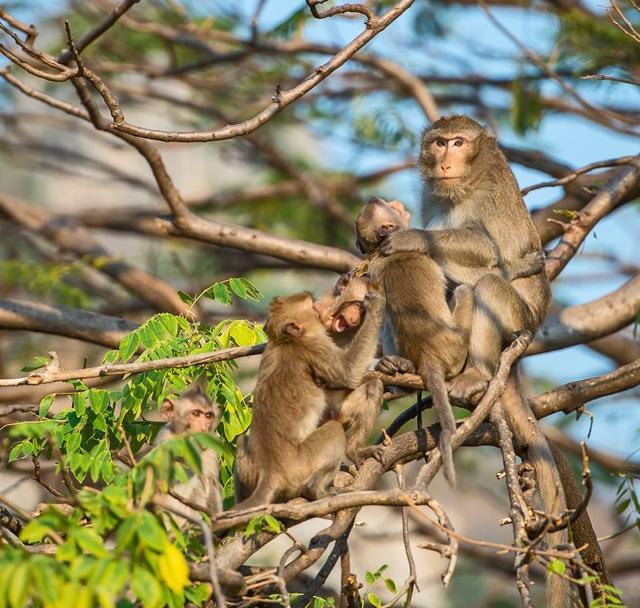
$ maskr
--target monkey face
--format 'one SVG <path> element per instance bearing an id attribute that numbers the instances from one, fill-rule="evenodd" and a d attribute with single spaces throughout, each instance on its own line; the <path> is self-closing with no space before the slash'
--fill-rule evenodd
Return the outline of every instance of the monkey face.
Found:
<path id="1" fill-rule="evenodd" d="M 482 179 L 487 169 L 482 163 L 475 162 L 482 151 L 492 150 L 495 146 L 495 139 L 475 121 L 465 116 L 454 115 L 437 120 L 433 126 L 424 132 L 419 164 L 423 177 L 430 185 L 436 193 L 445 198 L 454 199 L 457 193 L 463 193 L 466 187 L 471 187 L 474 179 Z"/>
<path id="2" fill-rule="evenodd" d="M 173 432 L 177 434 L 189 431 L 194 432 L 210 432 L 217 419 L 217 408 L 211 402 L 207 396 L 199 390 L 192 389 L 175 400 L 166 398 L 162 404 L 161 417 L 168 422 Z"/>
<path id="3" fill-rule="evenodd" d="M 376 250 L 385 237 L 395 231 L 407 229 L 410 221 L 410 214 L 398 199 L 388 202 L 378 197 L 372 197 L 359 214 L 356 220 L 356 244 L 362 253 L 370 253 Z"/>
<path id="4" fill-rule="evenodd" d="M 196 405 L 188 409 L 186 414 L 189 430 L 193 432 L 210 432 L 215 415 L 212 409 L 206 409 Z"/>

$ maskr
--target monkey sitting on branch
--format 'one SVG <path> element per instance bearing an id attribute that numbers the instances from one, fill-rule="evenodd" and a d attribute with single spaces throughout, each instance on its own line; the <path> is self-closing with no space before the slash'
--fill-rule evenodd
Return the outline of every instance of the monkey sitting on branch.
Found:
<path id="1" fill-rule="evenodd" d="M 326 390 L 344 388 L 355 390 L 361 383 L 376 349 L 383 314 L 384 298 L 378 285 L 369 284 L 365 305 L 365 318 L 348 347 L 341 349 L 328 334 L 312 296 L 306 292 L 287 297 L 277 297 L 271 302 L 266 325 L 266 332 L 269 340 L 261 361 L 254 395 L 253 418 L 249 436 L 239 438 L 235 466 L 236 507 L 242 509 L 301 496 L 314 500 L 331 493 L 333 480 L 346 453 L 347 439 L 342 425 L 336 419 L 320 423 L 328 404 Z"/>
<path id="2" fill-rule="evenodd" d="M 484 391 L 497 366 L 502 348 L 514 333 L 527 329 L 533 336 L 544 320 L 550 301 L 550 286 L 543 270 L 541 241 L 522 198 L 515 178 L 493 135 L 470 117 L 454 115 L 439 120 L 424 131 L 418 164 L 423 178 L 422 219 L 428 230 L 412 229 L 390 233 L 379 249 L 383 256 L 404 252 L 419 252 L 427 255 L 439 264 L 450 287 L 465 284 L 472 286 L 474 301 L 468 359 L 462 373 L 452 380 L 450 391 L 452 397 L 462 402 L 478 399 Z M 531 271 L 513 272 L 512 266 L 517 266 L 522 259 L 531 261 Z"/>
<path id="3" fill-rule="evenodd" d="M 176 400 L 166 398 L 162 405 L 161 416 L 166 422 L 155 438 L 154 447 L 182 433 L 189 432 L 210 433 L 215 429 L 219 416 L 219 410 L 199 388 L 189 390 Z M 189 518 L 197 514 L 188 504 L 188 502 L 216 512 L 223 511 L 219 478 L 219 456 L 211 448 L 201 452 L 201 473 L 192 475 L 187 482 L 173 486 L 171 490 L 178 498 L 171 496 L 166 497 L 165 504 L 172 512 L 185 514 Z M 174 516 L 179 526 L 184 525 L 185 520 L 179 516 Z"/>
<path id="4" fill-rule="evenodd" d="M 461 285 L 454 291 L 452 310 L 446 302 L 444 277 L 438 264 L 421 253 L 401 253 L 385 257 L 375 255 L 385 237 L 395 231 L 408 229 L 410 215 L 399 201 L 387 202 L 379 198 L 373 198 L 362 209 L 356 220 L 356 243 L 362 253 L 370 255 L 368 270 L 371 277 L 381 282 L 385 293 L 386 305 L 384 325 L 383 352 L 397 354 L 410 360 L 430 392 L 441 424 L 440 446 L 445 477 L 452 487 L 456 482 L 450 441 L 455 428 L 455 421 L 447 393 L 446 380 L 460 372 L 466 360 L 472 309 L 472 293 L 468 286 Z"/>
<path id="5" fill-rule="evenodd" d="M 445 277 L 439 265 L 429 257 L 415 252 L 399 253 L 384 257 L 376 254 L 384 240 L 389 234 L 409 229 L 410 214 L 399 201 L 387 202 L 379 198 L 372 198 L 359 213 L 356 222 L 356 243 L 361 252 L 371 256 L 368 267 L 370 275 L 381 282 L 385 291 L 386 305 L 384 329 L 382 371 L 389 372 L 390 364 L 398 361 L 397 355 L 412 362 L 430 392 L 442 427 L 440 446 L 443 457 L 443 467 L 446 479 L 453 486 L 455 482 L 450 439 L 455 429 L 455 422 L 447 393 L 446 380 L 455 376 L 462 370 L 467 356 L 472 316 L 472 295 L 470 286 L 460 285 L 454 290 L 451 308 L 447 302 Z M 538 256 L 516 260 L 505 272 L 509 278 L 532 272 L 539 267 Z M 487 272 L 498 271 L 495 264 L 486 268 Z"/>

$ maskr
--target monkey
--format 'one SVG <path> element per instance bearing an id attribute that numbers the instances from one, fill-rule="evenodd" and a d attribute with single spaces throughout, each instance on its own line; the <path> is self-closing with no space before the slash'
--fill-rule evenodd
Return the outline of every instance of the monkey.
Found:
<path id="1" fill-rule="evenodd" d="M 457 428 L 447 393 L 446 380 L 461 371 L 467 355 L 472 308 L 472 291 L 467 285 L 459 285 L 454 293 L 452 309 L 447 305 L 443 272 L 435 261 L 419 253 L 400 253 L 383 257 L 375 254 L 385 237 L 394 232 L 408 229 L 409 215 L 403 205 L 397 201 L 388 202 L 374 197 L 362 208 L 356 220 L 356 243 L 362 253 L 370 255 L 368 270 L 371 276 L 382 283 L 386 298 L 384 352 L 392 350 L 413 362 L 425 385 L 431 393 L 442 428 L 439 445 L 442 455 L 444 475 L 451 486 L 456 485 L 452 456 L 451 437 Z"/>
<path id="2" fill-rule="evenodd" d="M 182 433 L 189 432 L 210 433 L 216 427 L 219 416 L 219 410 L 199 388 L 193 388 L 176 400 L 165 398 L 161 407 L 161 416 L 166 422 L 155 438 L 154 445 L 158 445 Z M 215 513 L 222 511 L 219 475 L 219 457 L 212 449 L 206 449 L 201 454 L 201 462 L 202 470 L 200 475 L 194 475 L 185 483 L 179 484 L 172 488 L 174 493 L 190 502 L 212 509 Z M 192 515 L 195 511 L 172 496 L 168 496 L 166 500 L 172 511 Z M 180 527 L 186 521 L 178 516 L 174 518 Z"/>
<path id="3" fill-rule="evenodd" d="M 525 329 L 535 334 L 547 313 L 550 301 L 550 287 L 541 262 L 535 273 L 507 277 L 509 266 L 526 257 L 542 257 L 541 241 L 524 203 L 514 176 L 494 137 L 477 122 L 467 116 L 453 115 L 438 120 L 424 131 L 418 164 L 423 178 L 422 219 L 428 230 L 413 229 L 394 232 L 387 237 L 379 249 L 383 256 L 401 252 L 422 252 L 438 263 L 452 288 L 462 284 L 472 285 L 474 301 L 468 359 L 462 372 L 451 381 L 450 396 L 462 402 L 476 400 L 482 393 L 495 372 L 503 345 L 514 333 Z M 497 269 L 487 274 L 487 266 Z"/>
<path id="4" fill-rule="evenodd" d="M 545 317 L 550 303 L 551 293 L 547 275 L 542 271 L 510 281 L 497 273 L 486 273 L 486 265 L 496 262 L 499 270 L 523 256 L 541 252 L 541 241 L 524 203 L 514 176 L 494 137 L 477 122 L 466 116 L 453 115 L 438 120 L 423 133 L 419 164 L 423 182 L 422 205 L 422 222 L 429 229 L 400 231 L 389 235 L 380 248 L 382 255 L 411 251 L 423 253 L 438 262 L 451 286 L 466 284 L 473 286 L 473 311 L 468 358 L 462 373 L 450 382 L 450 396 L 462 402 L 476 400 L 484 391 L 497 366 L 504 343 L 515 332 L 527 330 L 535 334 Z M 553 466 L 550 447 L 537 425 L 520 387 L 517 367 L 512 370 L 502 397 L 508 422 L 517 440 L 526 447 L 527 457 L 534 467 L 544 509 L 550 513 L 565 509 L 566 502 L 557 471 Z M 547 605 L 564 606 L 568 595 L 565 581 L 556 576 L 549 578 L 547 588 Z M 559 532 L 549 535 L 549 541 L 556 544 L 565 541 L 566 533 Z"/>
<path id="5" fill-rule="evenodd" d="M 342 350 L 328 334 L 312 296 L 307 292 L 273 299 L 270 305 L 265 329 L 269 340 L 261 361 L 254 393 L 253 418 L 249 436 L 242 436 L 238 442 L 235 466 L 236 509 L 244 509 L 277 501 L 285 501 L 301 495 L 312 500 L 331 494 L 333 480 L 347 451 L 347 438 L 342 425 L 335 419 L 318 424 L 327 407 L 326 390 L 337 388 L 356 389 L 361 383 L 376 347 L 383 314 L 384 300 L 380 286 L 370 283 L 365 302 L 365 317 L 349 346 Z"/>
<path id="6" fill-rule="evenodd" d="M 347 440 L 347 456 L 358 469 L 367 457 L 376 457 L 382 452 L 382 446 L 365 446 L 367 439 L 371 434 L 379 416 L 383 400 L 384 386 L 380 378 L 366 378 L 355 390 L 341 389 L 330 389 L 326 390 L 327 408 L 323 419 L 336 419 L 343 425 Z M 352 272 L 341 275 L 330 293 L 320 297 L 316 303 L 320 318 L 336 344 L 344 350 L 351 344 L 365 314 L 364 305 L 369 288 L 370 278 Z M 376 352 L 371 352 L 373 362 Z"/>

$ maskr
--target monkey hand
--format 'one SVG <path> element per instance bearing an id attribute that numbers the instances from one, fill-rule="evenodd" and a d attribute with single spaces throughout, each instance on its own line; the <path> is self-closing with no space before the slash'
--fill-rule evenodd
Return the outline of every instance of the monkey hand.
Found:
<path id="1" fill-rule="evenodd" d="M 385 301 L 385 297 L 383 288 L 380 282 L 373 280 L 369 280 L 367 287 L 367 292 L 364 298 L 364 303 L 367 309 L 377 308 L 382 306 Z"/>
<path id="2" fill-rule="evenodd" d="M 508 280 L 511 281 L 518 278 L 525 278 L 539 273 L 544 270 L 545 260 L 546 256 L 544 250 L 536 250 L 526 254 L 519 260 L 507 265 Z"/>
<path id="3" fill-rule="evenodd" d="M 409 360 L 397 355 L 386 355 L 381 358 L 376 366 L 376 371 L 389 375 L 392 375 L 408 373 L 415 373 L 415 365 Z"/>
<path id="4" fill-rule="evenodd" d="M 427 241 L 424 230 L 416 229 L 408 229 L 390 233 L 384 240 L 380 246 L 379 250 L 382 255 L 386 256 L 401 252 L 417 252 L 428 253 Z"/>

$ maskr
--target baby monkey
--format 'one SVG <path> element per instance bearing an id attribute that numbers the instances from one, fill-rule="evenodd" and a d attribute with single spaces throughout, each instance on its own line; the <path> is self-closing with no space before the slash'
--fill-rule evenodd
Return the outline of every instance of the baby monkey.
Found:
<path id="1" fill-rule="evenodd" d="M 166 398 L 162 405 L 161 416 L 166 423 L 156 437 L 154 445 L 158 445 L 182 433 L 189 432 L 211 433 L 215 428 L 219 417 L 219 410 L 200 389 L 196 388 L 188 391 L 176 400 Z M 202 471 L 200 475 L 194 475 L 185 483 L 172 487 L 172 491 L 178 496 L 198 505 L 210 508 L 217 512 L 222 510 L 219 476 L 219 456 L 212 450 L 208 449 L 201 452 L 201 461 Z M 167 496 L 167 505 L 174 511 L 191 516 L 195 514 L 193 510 L 172 496 Z M 184 519 L 178 517 L 176 520 L 180 526 L 184 524 Z"/>
<path id="2" fill-rule="evenodd" d="M 275 297 L 270 306 L 266 326 L 269 341 L 262 358 L 254 394 L 253 419 L 249 437 L 241 437 L 238 442 L 235 470 L 237 508 L 243 509 L 276 501 L 284 501 L 302 495 L 312 500 L 330 494 L 334 478 L 347 450 L 347 440 L 342 425 L 336 420 L 321 421 L 328 407 L 327 391 L 335 389 L 356 389 L 361 383 L 374 353 L 382 320 L 384 301 L 380 288 L 371 284 L 364 302 L 365 318 L 350 344 L 342 350 L 333 340 L 320 317 L 319 307 L 308 292 L 286 297 Z"/>
<path id="3" fill-rule="evenodd" d="M 462 370 L 467 355 L 473 304 L 472 289 L 465 285 L 458 286 L 453 293 L 452 308 L 447 303 L 445 278 L 438 264 L 424 254 L 405 252 L 384 257 L 375 254 L 388 233 L 409 228 L 410 215 L 400 201 L 387 202 L 379 198 L 372 198 L 359 213 L 356 222 L 356 243 L 361 252 L 370 255 L 369 274 L 382 283 L 386 299 L 383 345 L 384 354 L 396 354 L 411 361 L 431 394 L 442 428 L 439 442 L 445 477 L 452 487 L 455 483 L 451 439 L 456 427 L 447 392 L 446 379 L 453 377 Z"/>

